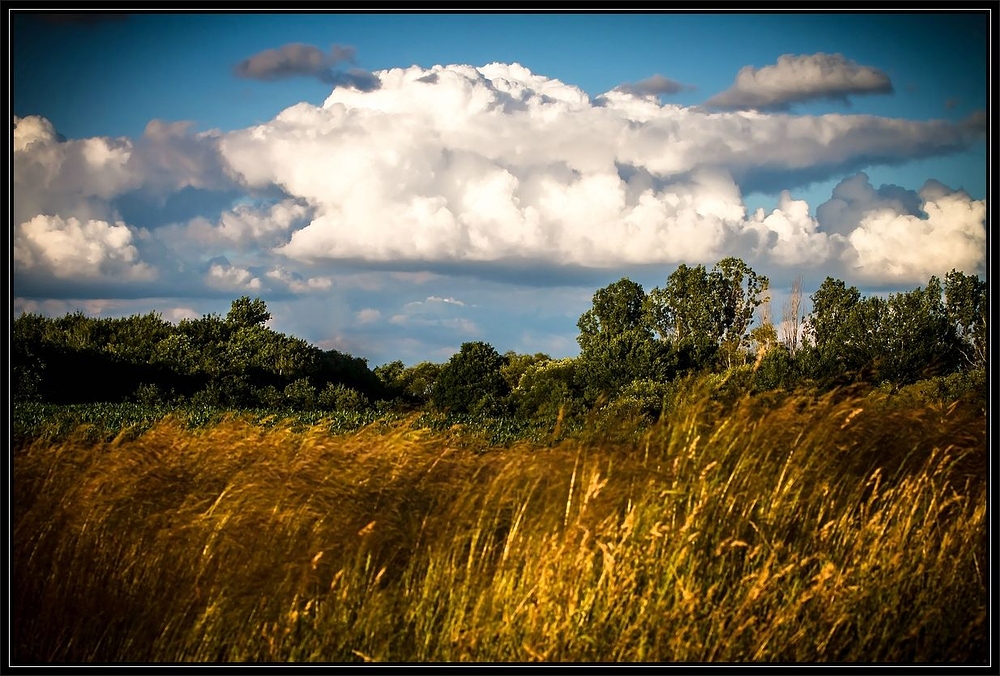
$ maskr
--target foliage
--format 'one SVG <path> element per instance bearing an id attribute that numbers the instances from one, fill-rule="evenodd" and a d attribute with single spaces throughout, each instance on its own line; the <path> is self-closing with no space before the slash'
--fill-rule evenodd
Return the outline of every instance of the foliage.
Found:
<path id="1" fill-rule="evenodd" d="M 655 339 L 646 306 L 646 296 L 641 285 L 625 277 L 594 293 L 592 308 L 581 315 L 578 323 L 580 331 L 578 339 L 581 349 L 576 371 L 577 383 L 589 404 L 615 397 L 621 389 L 637 379 L 667 380 L 673 376 L 676 360 L 670 345 Z"/>
<path id="2" fill-rule="evenodd" d="M 769 285 L 768 277 L 757 274 L 739 258 L 729 257 L 720 261 L 708 272 L 702 264 L 692 267 L 682 264 L 669 276 L 665 287 L 651 289 L 646 305 L 651 324 L 662 338 L 671 342 L 682 356 L 681 367 L 697 369 L 711 366 L 715 358 L 721 358 L 724 366 L 742 363 L 742 352 L 748 347 L 750 326 L 755 311 L 763 301 Z"/>
<path id="3" fill-rule="evenodd" d="M 556 420 L 560 415 L 572 417 L 582 413 L 584 407 L 579 390 L 576 385 L 579 379 L 577 373 L 579 360 L 571 358 L 535 362 L 525 369 L 512 393 L 513 407 L 520 415 L 530 418 Z"/>
<path id="4" fill-rule="evenodd" d="M 358 391 L 340 384 L 328 383 L 325 389 L 318 394 L 317 401 L 320 408 L 342 411 L 361 411 L 369 408 L 370 403 L 367 397 Z"/>
<path id="5" fill-rule="evenodd" d="M 907 292 L 863 298 L 856 288 L 828 277 L 813 296 L 813 308 L 807 323 L 806 331 L 813 354 L 808 359 L 812 376 L 822 382 L 834 382 L 839 378 L 856 374 L 871 382 L 904 385 L 929 377 L 948 374 L 959 368 L 960 340 L 954 312 L 949 316 L 939 280 L 932 276 L 926 287 Z"/>
<path id="6" fill-rule="evenodd" d="M 80 311 L 54 320 L 26 313 L 14 321 L 12 345 L 12 387 L 19 401 L 46 401 L 55 403 L 120 402 L 133 400 L 175 402 L 187 399 L 204 406 L 280 406 L 283 390 L 305 378 L 315 387 L 323 388 L 332 383 L 356 390 L 369 400 L 383 396 L 385 388 L 363 360 L 334 351 L 324 352 L 303 340 L 275 332 L 264 325 L 271 317 L 263 300 L 244 296 L 234 301 L 226 319 L 214 314 L 170 324 L 154 313 L 118 319 L 89 318 Z M 296 384 L 292 399 L 310 407 L 316 403 Z"/>
<path id="7" fill-rule="evenodd" d="M 264 325 L 272 317 L 264 301 L 259 298 L 251 299 L 247 296 L 243 296 L 232 302 L 230 310 L 225 321 L 237 328 L 247 328 Z"/>
<path id="8" fill-rule="evenodd" d="M 792 389 L 801 382 L 798 363 L 792 354 L 790 349 L 782 343 L 765 352 L 753 369 L 753 376 L 751 389 L 755 393 L 780 389 Z"/>
<path id="9" fill-rule="evenodd" d="M 988 314 L 989 310 L 988 289 L 986 282 L 973 275 L 968 275 L 953 269 L 945 277 L 945 310 L 954 327 L 960 342 L 960 350 L 966 364 L 972 369 L 986 369 L 988 354 Z"/>
<path id="10" fill-rule="evenodd" d="M 26 312 L 12 322 L 10 391 L 16 403 L 136 403 L 236 409 L 297 407 L 301 410 L 363 411 L 392 404 L 399 412 L 429 409 L 500 419 L 513 413 L 535 422 L 575 419 L 612 402 L 624 417 L 629 410 L 648 420 L 654 417 L 659 390 L 670 393 L 682 386 L 684 378 L 717 376 L 725 399 L 804 386 L 826 390 L 863 383 L 893 393 L 932 381 L 942 397 L 986 399 L 986 388 L 971 384 L 987 368 L 989 289 L 983 280 L 954 270 L 910 291 L 863 297 L 857 288 L 828 277 L 817 290 L 799 342 L 801 283 L 797 279 L 783 314 L 781 337 L 770 321 L 769 281 L 738 258 L 725 258 L 709 268 L 680 264 L 662 287 L 646 293 L 641 285 L 625 277 L 596 291 L 578 322 L 580 354 L 571 360 L 554 360 L 545 354 L 498 353 L 488 342 L 467 343 L 446 365 L 425 361 L 410 367 L 397 360 L 370 370 L 367 360 L 334 350 L 325 351 L 301 339 L 276 332 L 266 326 L 271 316 L 263 299 L 237 298 L 226 317 L 212 314 L 171 324 L 155 313 L 115 319 L 88 317 L 79 311 L 54 320 Z"/>
<path id="11" fill-rule="evenodd" d="M 501 371 L 504 361 L 503 357 L 489 344 L 481 341 L 464 342 L 458 351 L 440 371 L 431 394 L 431 401 L 437 409 L 459 413 L 477 411 L 488 411 L 492 413 L 510 391 Z"/>

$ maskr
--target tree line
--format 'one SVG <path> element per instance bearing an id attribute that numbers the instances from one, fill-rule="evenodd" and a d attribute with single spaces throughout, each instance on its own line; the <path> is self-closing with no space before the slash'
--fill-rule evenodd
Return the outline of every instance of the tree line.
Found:
<path id="1" fill-rule="evenodd" d="M 408 367 L 398 360 L 370 369 L 366 360 L 333 350 L 326 351 L 264 326 L 271 317 L 263 300 L 245 296 L 233 301 L 229 313 L 170 323 L 156 313 L 114 319 L 87 317 L 80 312 L 53 319 L 25 312 L 12 323 L 12 390 L 15 400 L 62 403 L 135 401 L 176 405 L 354 410 L 376 406 L 495 416 L 513 415 L 538 418 L 581 414 L 598 406 L 618 406 L 622 412 L 656 415 L 676 385 L 688 376 L 714 377 L 737 394 L 806 387 L 824 390 L 854 382 L 895 389 L 923 382 L 933 383 L 942 398 L 985 394 L 988 328 L 987 284 L 977 277 L 956 270 L 907 292 L 864 297 L 857 289 L 828 276 L 813 295 L 810 314 L 801 314 L 801 283 L 796 281 L 777 328 L 771 319 L 769 280 L 738 258 L 728 257 L 711 267 L 680 265 L 660 286 L 647 291 L 626 276 L 594 293 L 591 306 L 578 320 L 580 355 L 556 360 L 545 354 L 500 353 L 486 341 L 467 342 L 445 363 L 424 362 Z"/>

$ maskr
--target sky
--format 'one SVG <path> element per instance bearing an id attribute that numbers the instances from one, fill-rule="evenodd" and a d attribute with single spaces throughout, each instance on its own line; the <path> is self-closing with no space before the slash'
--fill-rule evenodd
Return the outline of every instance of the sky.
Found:
<path id="1" fill-rule="evenodd" d="M 955 269 L 987 279 L 991 155 L 993 20 L 989 10 L 967 11 L 957 2 L 944 12 L 538 13 L 339 12 L 43 13 L 9 10 L 12 319 L 24 312 L 117 317 L 157 312 L 170 321 L 224 313 L 243 295 L 265 299 L 272 329 L 379 364 L 445 362 L 465 341 L 486 341 L 502 352 L 578 355 L 576 323 L 597 290 L 625 276 L 650 289 L 662 286 L 679 264 L 711 266 L 736 255 L 771 282 L 771 315 L 777 323 L 796 278 L 807 299 L 829 275 L 872 295 L 911 290 Z"/>

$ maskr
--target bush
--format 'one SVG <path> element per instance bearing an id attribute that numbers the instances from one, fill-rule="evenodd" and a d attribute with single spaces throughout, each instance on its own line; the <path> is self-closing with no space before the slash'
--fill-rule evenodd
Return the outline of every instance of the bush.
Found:
<path id="1" fill-rule="evenodd" d="M 309 382 L 308 378 L 300 378 L 287 385 L 284 390 L 284 394 L 287 402 L 294 407 L 306 410 L 310 410 L 314 408 L 316 403 L 316 388 Z"/>
<path id="2" fill-rule="evenodd" d="M 361 411 L 370 407 L 370 402 L 366 396 L 359 392 L 342 384 L 328 383 L 318 397 L 318 403 L 321 408 L 342 411 Z"/>

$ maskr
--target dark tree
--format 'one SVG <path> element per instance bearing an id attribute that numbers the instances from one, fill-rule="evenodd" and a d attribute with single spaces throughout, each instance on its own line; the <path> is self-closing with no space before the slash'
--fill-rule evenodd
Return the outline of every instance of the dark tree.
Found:
<path id="1" fill-rule="evenodd" d="M 481 411 L 489 413 L 496 412 L 488 409 L 495 408 L 508 395 L 509 389 L 501 370 L 504 364 L 504 358 L 488 343 L 477 341 L 462 344 L 460 351 L 451 357 L 441 370 L 431 394 L 431 399 L 435 407 L 441 410 L 459 413 Z"/>

